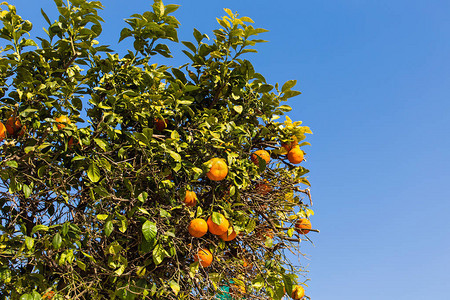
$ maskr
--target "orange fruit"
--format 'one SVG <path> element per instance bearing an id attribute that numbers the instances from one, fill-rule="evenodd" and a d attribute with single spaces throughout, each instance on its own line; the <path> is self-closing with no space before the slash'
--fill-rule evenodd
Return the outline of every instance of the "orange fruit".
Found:
<path id="1" fill-rule="evenodd" d="M 297 136 L 292 136 L 293 141 L 292 142 L 284 143 L 281 144 L 284 149 L 289 152 L 291 149 L 297 145 L 298 145 L 298 141 L 296 137 Z"/>
<path id="2" fill-rule="evenodd" d="M 207 233 L 208 229 L 208 225 L 206 221 L 200 218 L 196 218 L 198 219 L 193 219 L 190 223 L 188 229 L 189 233 L 193 236 L 199 238 L 203 236 Z"/>
<path id="3" fill-rule="evenodd" d="M 296 231 L 300 234 L 305 234 L 309 233 L 309 230 L 307 230 L 312 228 L 310 220 L 309 220 L 305 218 L 301 218 L 303 219 L 298 219 L 295 225 L 295 227 Z"/>
<path id="4" fill-rule="evenodd" d="M 274 233 L 273 229 L 270 228 L 266 230 L 263 234 L 263 236 L 267 239 L 273 239 L 274 237 Z"/>
<path id="5" fill-rule="evenodd" d="M 251 269 L 253 268 L 253 264 L 248 262 L 248 261 L 244 256 L 243 261 L 243 267 L 246 268 Z"/>
<path id="6" fill-rule="evenodd" d="M 292 290 L 292 298 L 296 300 L 302 299 L 304 297 L 305 293 L 305 291 L 303 287 L 299 285 L 295 285 Z"/>
<path id="7" fill-rule="evenodd" d="M 62 115 L 56 118 L 55 119 L 56 123 L 57 122 L 59 123 L 56 125 L 58 129 L 61 129 L 65 127 L 66 125 L 62 123 L 71 124 L 71 120 L 65 115 Z"/>
<path id="8" fill-rule="evenodd" d="M 11 117 L 7 120 L 6 125 L 6 129 L 9 135 L 14 136 L 16 135 L 23 136 L 25 132 L 26 127 L 22 125 L 19 119 L 17 118 Z"/>
<path id="9" fill-rule="evenodd" d="M 288 153 L 288 159 L 291 163 L 296 164 L 297 164 L 301 163 L 304 159 L 304 154 L 302 150 L 301 150 L 299 146 L 294 146 Z"/>
<path id="10" fill-rule="evenodd" d="M 5 137 L 6 139 L 6 134 L 7 130 L 4 124 L 0 122 L 0 141 L 2 141 Z"/>
<path id="11" fill-rule="evenodd" d="M 222 235 L 218 235 L 220 236 L 218 237 L 224 241 L 231 241 L 235 239 L 237 235 L 237 234 L 234 230 L 234 228 L 231 233 L 232 234 L 228 234 L 228 230 L 224 233 Z"/>
<path id="12" fill-rule="evenodd" d="M 52 299 L 55 293 L 55 292 L 50 290 L 48 291 L 43 295 L 42 299 Z"/>
<path id="13" fill-rule="evenodd" d="M 218 214 L 220 215 L 220 222 L 221 223 L 217 224 L 212 221 L 212 217 L 210 216 L 207 221 L 208 226 L 208 230 L 213 234 L 215 235 L 219 235 L 219 236 L 227 232 L 227 231 L 229 227 L 229 222 L 222 214 Z"/>
<path id="14" fill-rule="evenodd" d="M 78 143 L 73 139 L 75 138 L 71 137 L 70 138 L 68 142 L 68 147 L 71 148 L 76 144 Z"/>
<path id="15" fill-rule="evenodd" d="M 158 131 L 162 131 L 167 127 L 168 121 L 167 119 L 155 119 L 154 122 L 155 122 L 155 126 Z"/>
<path id="16" fill-rule="evenodd" d="M 228 168 L 226 163 L 225 160 L 218 158 L 214 158 L 208 161 L 208 165 L 210 165 L 210 168 L 208 172 L 207 171 L 207 176 L 210 180 L 217 181 L 223 180 L 227 175 L 228 173 Z"/>
<path id="17" fill-rule="evenodd" d="M 232 287 L 232 291 L 234 291 L 234 293 L 239 295 L 240 294 L 244 294 L 246 293 L 246 289 L 244 285 L 240 285 L 232 284 L 231 287 Z"/>
<path id="18" fill-rule="evenodd" d="M 272 187 L 267 184 L 265 184 L 269 182 L 266 180 L 265 179 L 264 183 L 257 183 L 255 187 L 257 192 L 261 195 L 265 195 L 272 191 Z"/>
<path id="19" fill-rule="evenodd" d="M 248 265 L 248 263 L 247 259 L 243 258 L 243 266 L 245 269 Z"/>
<path id="20" fill-rule="evenodd" d="M 196 192 L 190 191 L 186 191 L 186 193 L 185 197 L 184 202 L 188 207 L 192 207 L 196 205 L 197 201 L 197 197 L 195 193 Z"/>
<path id="21" fill-rule="evenodd" d="M 213 260 L 213 256 L 211 252 L 208 249 L 204 248 L 202 249 L 200 249 L 196 255 L 195 254 L 194 259 L 197 263 L 198 260 L 199 262 L 202 267 L 206 267 L 210 266 Z"/>
<path id="22" fill-rule="evenodd" d="M 251 157 L 252 162 L 258 165 L 259 163 L 258 157 L 264 160 L 266 163 L 267 165 L 270 161 L 270 155 L 267 151 L 263 150 L 258 150 L 252 154 Z"/>

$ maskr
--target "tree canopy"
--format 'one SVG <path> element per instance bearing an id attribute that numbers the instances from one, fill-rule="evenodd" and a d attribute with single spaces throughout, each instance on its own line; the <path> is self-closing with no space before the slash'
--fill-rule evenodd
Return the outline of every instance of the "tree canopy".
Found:
<path id="1" fill-rule="evenodd" d="M 289 252 L 301 256 L 300 243 L 311 229 L 309 218 L 313 213 L 306 168 L 301 166 L 304 157 L 305 135 L 311 133 L 309 128 L 283 115 L 292 109 L 283 102 L 301 93 L 292 89 L 297 81 L 290 80 L 280 86 L 267 83 L 263 75 L 257 73 L 247 57 L 257 43 L 266 42 L 256 37 L 267 30 L 255 27 L 251 18 L 241 17 L 227 8 L 211 38 L 194 28 L 192 41 L 182 41 L 187 64 L 177 67 L 158 64 L 158 57 L 173 57 L 167 44 L 178 41 L 177 29 L 180 24 L 172 14 L 178 7 L 155 0 L 151 10 L 128 18 L 119 40 L 132 39 L 134 48 L 121 54 L 98 42 L 104 21 L 98 13 L 103 5 L 98 1 L 74 0 L 54 0 L 59 12 L 58 19 L 52 22 L 42 9 L 41 13 L 48 23 L 45 37 L 30 38 L 32 23 L 19 17 L 15 7 L 3 2 L 0 11 L 2 45 L 0 58 L 0 297 L 11 299 L 280 299 L 286 294 L 298 299 L 303 297 L 305 269 L 286 258 Z"/>

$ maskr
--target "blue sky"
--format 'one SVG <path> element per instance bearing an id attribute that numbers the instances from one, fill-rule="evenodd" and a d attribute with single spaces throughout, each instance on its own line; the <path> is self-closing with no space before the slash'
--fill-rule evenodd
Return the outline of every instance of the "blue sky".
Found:
<path id="1" fill-rule="evenodd" d="M 450 1 L 378 0 L 292 1 L 175 0 L 163 2 L 183 5 L 174 15 L 181 21 L 180 40 L 192 40 L 192 27 L 210 35 L 217 26 L 215 18 L 223 15 L 224 6 L 252 18 L 258 27 L 270 29 L 261 37 L 271 42 L 257 46 L 260 53 L 248 57 L 270 83 L 296 79 L 303 94 L 289 101 L 294 110 L 288 115 L 295 120 L 301 120 L 315 132 L 309 140 L 313 145 L 306 149 L 314 204 L 313 226 L 321 230 L 320 234 L 309 233 L 316 247 L 302 243 L 301 250 L 309 255 L 309 261 L 303 261 L 310 271 L 307 293 L 313 300 L 448 299 L 447 285 L 450 280 L 450 230 L 448 214 L 450 210 L 450 160 L 449 156 L 450 108 L 450 32 Z M 103 41 L 115 45 L 124 19 L 133 13 L 147 11 L 152 1 L 128 0 L 124 1 L 104 1 L 105 8 L 101 15 L 105 18 Z M 19 14 L 33 21 L 37 33 L 44 25 L 38 9 L 43 6 L 52 20 L 56 18 L 51 0 L 17 0 L 9 2 L 18 7 Z"/>

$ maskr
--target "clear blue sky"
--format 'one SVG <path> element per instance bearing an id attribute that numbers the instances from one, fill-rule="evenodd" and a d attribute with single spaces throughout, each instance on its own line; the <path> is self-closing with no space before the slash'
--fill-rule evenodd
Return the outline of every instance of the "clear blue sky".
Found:
<path id="1" fill-rule="evenodd" d="M 304 121 L 315 133 L 310 139 L 312 146 L 306 149 L 316 215 L 312 217 L 313 225 L 321 230 L 320 234 L 310 234 L 316 247 L 303 243 L 301 249 L 309 255 L 310 260 L 304 262 L 310 270 L 307 294 L 314 300 L 369 300 L 382 299 L 403 300 L 420 299 L 445 300 L 450 298 L 446 285 L 450 282 L 450 157 L 448 153 L 450 146 L 450 100 L 450 0 L 382 0 L 291 0 L 285 1 L 165 0 L 165 4 L 183 4 L 175 15 L 181 21 L 180 40 L 190 40 L 193 26 L 212 36 L 211 31 L 216 28 L 215 18 L 224 15 L 222 8 L 226 7 L 254 19 L 257 26 L 271 30 L 262 37 L 271 42 L 258 46 L 259 53 L 249 57 L 258 72 L 264 74 L 270 83 L 298 79 L 298 88 L 304 93 L 288 102 L 293 108 L 290 118 Z M 106 21 L 103 40 L 115 46 L 124 19 L 133 13 L 148 10 L 152 0 L 128 0 L 124 1 L 104 1 L 105 8 L 102 14 Z M 19 14 L 35 23 L 34 33 L 45 25 L 38 9 L 43 6 L 52 20 L 56 18 L 51 0 L 17 0 L 9 2 L 18 6 Z M 177 60 L 173 65 L 180 65 L 185 60 Z"/>

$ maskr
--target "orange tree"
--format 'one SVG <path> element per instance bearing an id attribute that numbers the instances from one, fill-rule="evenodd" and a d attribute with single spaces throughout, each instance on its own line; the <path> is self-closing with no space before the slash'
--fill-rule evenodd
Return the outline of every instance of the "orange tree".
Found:
<path id="1" fill-rule="evenodd" d="M 156 63 L 158 56 L 171 57 L 171 52 L 163 40 L 178 42 L 177 31 L 179 23 L 172 14 L 178 7 L 155 0 L 152 11 L 131 15 L 119 38 L 133 40 L 133 49 L 121 56 L 96 40 L 102 31 L 102 19 L 97 12 L 103 7 L 99 1 L 73 0 L 54 0 L 59 12 L 58 19 L 52 23 L 43 10 L 42 15 L 48 23 L 44 38 L 30 39 L 32 24 L 18 15 L 14 6 L 2 3 L 1 15 L 0 98 L 0 148 L 0 295 L 5 299 L 210 299 L 224 297 L 242 299 L 280 299 L 287 293 L 295 298 L 304 297 L 296 286 L 304 282 L 302 265 L 293 264 L 285 257 L 288 250 L 300 255 L 299 243 L 311 227 L 309 222 L 297 221 L 311 216 L 308 182 L 304 175 L 309 171 L 302 167 L 304 139 L 310 128 L 288 119 L 278 120 L 290 107 L 280 103 L 300 93 L 292 89 L 296 82 L 292 79 L 281 86 L 268 84 L 245 57 L 260 40 L 254 37 L 267 30 L 252 27 L 253 21 L 225 9 L 227 15 L 218 20 L 220 28 L 214 31 L 212 39 L 195 29 L 192 42 L 182 42 L 188 63 L 178 68 Z"/>

